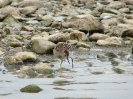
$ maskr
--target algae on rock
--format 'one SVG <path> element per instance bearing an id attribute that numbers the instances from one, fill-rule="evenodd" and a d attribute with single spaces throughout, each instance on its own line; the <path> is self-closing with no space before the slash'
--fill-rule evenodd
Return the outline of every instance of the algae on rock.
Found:
<path id="1" fill-rule="evenodd" d="M 30 84 L 32 85 L 25 86 L 25 87 L 20 89 L 21 92 L 32 93 L 37 93 L 41 91 L 42 91 L 42 89 L 36 85 L 34 84 Z"/>

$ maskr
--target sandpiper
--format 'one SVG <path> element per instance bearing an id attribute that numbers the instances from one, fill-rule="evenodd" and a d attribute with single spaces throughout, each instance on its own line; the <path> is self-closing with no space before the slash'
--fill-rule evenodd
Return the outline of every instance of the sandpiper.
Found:
<path id="1" fill-rule="evenodd" d="M 76 43 L 70 44 L 72 43 L 62 42 L 58 42 L 56 47 L 55 47 L 53 51 L 55 56 L 56 57 L 62 60 L 61 61 L 60 67 L 61 66 L 64 59 L 68 59 L 67 60 L 70 65 L 69 58 L 71 58 L 72 64 L 72 69 L 74 67 L 73 63 L 73 59 L 70 54 L 72 52 L 73 52 L 76 47 Z"/>

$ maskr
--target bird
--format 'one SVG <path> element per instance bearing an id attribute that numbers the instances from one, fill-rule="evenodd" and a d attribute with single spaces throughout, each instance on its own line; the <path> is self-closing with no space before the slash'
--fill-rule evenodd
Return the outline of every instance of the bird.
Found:
<path id="1" fill-rule="evenodd" d="M 71 58 L 72 64 L 72 69 L 74 67 L 73 63 L 73 59 L 70 54 L 74 51 L 76 47 L 76 43 L 60 42 L 59 41 L 53 51 L 55 57 L 59 58 L 60 59 L 61 59 L 60 67 L 61 66 L 64 59 L 67 59 L 68 63 L 70 64 L 69 58 Z"/>

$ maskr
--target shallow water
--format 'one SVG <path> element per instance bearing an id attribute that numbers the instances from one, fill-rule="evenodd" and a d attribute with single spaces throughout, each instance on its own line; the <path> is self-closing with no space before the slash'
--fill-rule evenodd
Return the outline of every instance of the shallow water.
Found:
<path id="1" fill-rule="evenodd" d="M 96 59 L 94 55 L 84 59 L 75 58 L 74 61 L 74 68 L 72 69 L 70 63 L 69 65 L 67 61 L 63 62 L 62 67 L 64 67 L 69 69 L 72 71 L 66 71 L 59 73 L 55 73 L 56 77 L 54 78 L 40 78 L 26 79 L 22 79 L 18 78 L 10 73 L 2 74 L 1 70 L 0 72 L 0 99 L 30 99 L 28 98 L 35 99 L 133 99 L 133 93 L 132 95 L 133 89 L 133 70 L 132 61 L 130 61 L 126 60 L 119 64 L 117 67 L 121 68 L 125 70 L 125 74 L 118 74 L 116 73 L 112 70 L 113 66 L 112 66 L 110 61 L 101 62 L 101 61 Z M 30 84 L 36 84 L 44 90 L 38 93 L 24 93 L 20 92 L 21 88 L 26 86 Z M 60 61 L 55 61 L 54 63 L 53 61 L 54 67 L 54 69 L 58 69 L 60 64 Z M 102 74 L 94 74 L 91 72 L 102 72 Z M 62 83 L 64 84 L 60 84 L 54 83 L 60 81 L 64 82 Z"/>

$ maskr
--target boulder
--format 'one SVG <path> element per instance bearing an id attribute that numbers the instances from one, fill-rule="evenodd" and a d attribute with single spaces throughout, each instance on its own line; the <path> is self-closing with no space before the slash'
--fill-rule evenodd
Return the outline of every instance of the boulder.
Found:
<path id="1" fill-rule="evenodd" d="M 89 37 L 89 40 L 92 41 L 103 40 L 107 38 L 109 38 L 109 36 L 105 34 L 95 33 Z"/>
<path id="2" fill-rule="evenodd" d="M 50 39 L 48 39 L 52 42 L 56 43 L 61 42 L 65 42 L 67 39 L 65 35 L 66 34 L 59 33 L 55 33 L 57 34 L 50 35 Z"/>
<path id="3" fill-rule="evenodd" d="M 10 15 L 4 19 L 3 23 L 6 23 L 11 25 L 14 24 L 12 25 L 18 24 L 19 26 L 20 23 L 16 18 L 11 15 Z"/>
<path id="4" fill-rule="evenodd" d="M 93 15 L 89 15 L 87 16 L 83 16 L 75 17 L 71 18 L 70 23 L 71 21 L 71 26 L 73 29 L 85 31 L 89 31 L 90 34 L 93 34 L 95 32 L 99 32 L 100 33 L 104 31 L 104 29 L 98 18 L 91 16 Z"/>
<path id="5" fill-rule="evenodd" d="M 18 64 L 22 64 L 24 62 L 19 58 L 18 58 L 15 56 L 7 56 L 5 59 L 5 64 L 9 65 Z"/>
<path id="6" fill-rule="evenodd" d="M 47 41 L 43 39 L 33 39 L 31 40 L 32 44 L 32 47 L 33 51 L 39 54 L 49 53 L 53 53 L 53 50 L 55 46 L 55 44 L 49 41 Z"/>
<path id="7" fill-rule="evenodd" d="M 34 31 L 35 29 L 33 27 L 29 26 L 24 26 L 23 25 L 22 30 L 27 31 Z"/>
<path id="8" fill-rule="evenodd" d="M 13 35 L 14 33 L 13 28 L 11 27 L 4 27 L 4 29 L 3 30 L 6 35 Z M 7 22 L 7 21 L 6 20 L 6 22 Z M 8 22 L 9 22 L 9 21 L 8 20 Z"/>
<path id="9" fill-rule="evenodd" d="M 108 46 L 122 46 L 123 44 L 123 43 L 122 39 L 121 39 L 117 37 L 110 37 L 104 40 L 99 40 L 97 41 L 97 45 Z"/>
<path id="10" fill-rule="evenodd" d="M 21 92 L 30 93 L 37 93 L 41 91 L 43 91 L 41 90 L 43 89 L 38 86 L 34 84 L 30 84 L 32 85 L 25 86 L 25 87 L 20 89 Z"/>
<path id="11" fill-rule="evenodd" d="M 32 36 L 31 40 L 38 39 L 45 40 L 45 41 L 49 40 L 49 34 L 45 34 L 43 35 L 36 35 Z"/>
<path id="12" fill-rule="evenodd" d="M 107 5 L 107 9 L 108 8 L 118 9 L 126 7 L 126 4 L 123 2 L 117 1 L 113 1 L 115 2 L 111 2 L 111 3 Z"/>
<path id="13" fill-rule="evenodd" d="M 77 30 L 73 30 L 68 37 L 69 40 L 74 40 L 83 41 L 87 40 L 87 38 L 84 32 L 81 32 Z"/>
<path id="14" fill-rule="evenodd" d="M 77 15 L 78 15 L 78 13 L 76 9 L 74 8 L 75 7 L 69 4 L 65 5 L 62 9 L 62 10 L 61 14 L 70 16 Z"/>
<path id="15" fill-rule="evenodd" d="M 8 0 L 0 0 L 0 8 L 1 8 L 7 5 L 9 2 Z"/>
<path id="16" fill-rule="evenodd" d="M 131 29 L 124 30 L 122 33 L 122 37 L 133 37 L 133 28 L 129 28 Z"/>
<path id="17" fill-rule="evenodd" d="M 35 6 L 27 6 L 29 7 L 19 8 L 20 13 L 24 14 L 25 15 L 29 15 L 35 13 L 35 12 L 37 9 L 37 7 Z"/>
<path id="18" fill-rule="evenodd" d="M 116 66 L 120 64 L 122 61 L 121 59 L 117 58 L 113 58 L 111 61 L 112 65 Z"/>
<path id="19" fill-rule="evenodd" d="M 41 62 L 37 64 L 36 64 L 34 68 L 35 70 L 42 74 L 51 74 L 52 72 L 52 68 Z"/>
<path id="20" fill-rule="evenodd" d="M 77 47 L 81 47 L 90 49 L 90 45 L 87 44 L 83 42 L 78 42 L 77 45 Z"/>
<path id="21" fill-rule="evenodd" d="M 39 7 L 43 5 L 43 2 L 40 0 L 23 0 L 17 4 L 19 5 L 17 6 L 22 7 L 31 6 L 35 6 Z"/>
<path id="22" fill-rule="evenodd" d="M 54 20 L 52 16 L 50 15 L 46 15 L 44 16 L 40 15 L 39 17 L 38 15 L 38 20 L 41 20 L 42 25 L 49 26 L 51 25 Z"/>
<path id="23" fill-rule="evenodd" d="M 86 0 L 85 4 L 87 8 L 93 9 L 96 4 L 95 0 Z M 83 0 L 81 0 L 81 1 L 82 1 Z"/>
<path id="24" fill-rule="evenodd" d="M 36 55 L 32 52 L 17 52 L 15 55 L 11 56 L 7 56 L 5 59 L 5 64 L 12 64 L 10 65 L 15 64 L 21 64 L 25 62 L 32 62 L 30 61 L 34 62 L 38 60 L 37 59 Z"/>
<path id="25" fill-rule="evenodd" d="M 131 0 L 121 0 L 124 2 L 128 5 L 133 5 L 133 1 Z"/>
<path id="26" fill-rule="evenodd" d="M 17 16 L 19 16 L 19 10 L 14 7 L 10 6 L 6 6 L 6 7 L 0 9 L 0 19 L 2 19 L 11 14 Z"/>
<path id="27" fill-rule="evenodd" d="M 132 38 L 132 31 L 133 29 L 131 24 L 119 24 L 114 28 L 113 33 L 113 34 L 124 37 L 129 36 L 130 37 L 131 36 Z"/>
<path id="28" fill-rule="evenodd" d="M 123 8 L 119 9 L 120 12 L 123 13 L 129 13 L 129 8 Z"/>

